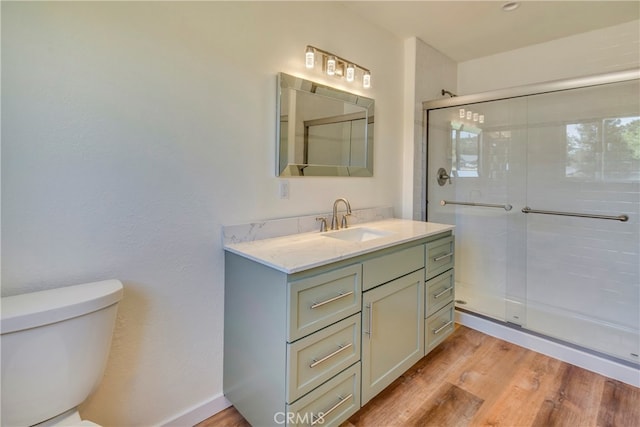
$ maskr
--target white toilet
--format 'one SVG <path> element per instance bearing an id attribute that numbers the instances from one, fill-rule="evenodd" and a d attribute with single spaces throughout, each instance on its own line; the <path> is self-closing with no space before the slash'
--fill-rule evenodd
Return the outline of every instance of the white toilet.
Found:
<path id="1" fill-rule="evenodd" d="M 107 280 L 1 298 L 1 342 L 1 421 L 3 427 L 50 426 L 97 426 L 90 422 L 81 420 L 77 408 L 98 386 L 102 378 L 107 360 L 116 317 L 117 305 L 123 294 L 123 284 L 117 280 Z"/>

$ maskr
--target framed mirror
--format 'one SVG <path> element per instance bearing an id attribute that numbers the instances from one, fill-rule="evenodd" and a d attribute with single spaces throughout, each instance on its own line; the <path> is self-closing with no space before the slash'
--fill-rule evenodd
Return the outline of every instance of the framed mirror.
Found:
<path id="1" fill-rule="evenodd" d="M 276 175 L 281 176 L 342 176 L 369 177 L 373 175 L 374 109 L 374 100 L 283 73 L 279 73 L 277 91 L 277 156 Z"/>

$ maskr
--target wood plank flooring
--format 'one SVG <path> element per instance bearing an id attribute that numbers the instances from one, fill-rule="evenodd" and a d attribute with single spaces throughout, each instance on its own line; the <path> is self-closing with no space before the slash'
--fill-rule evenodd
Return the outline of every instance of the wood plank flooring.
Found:
<path id="1" fill-rule="evenodd" d="M 541 426 L 585 427 L 589 426 L 626 427 L 640 427 L 640 389 L 625 384 L 495 338 L 462 326 L 458 326 L 451 336 L 345 422 L 340 427 L 436 426 L 503 426 L 508 427 Z M 250 425 L 232 406 L 201 423 L 196 427 L 245 427 Z"/>

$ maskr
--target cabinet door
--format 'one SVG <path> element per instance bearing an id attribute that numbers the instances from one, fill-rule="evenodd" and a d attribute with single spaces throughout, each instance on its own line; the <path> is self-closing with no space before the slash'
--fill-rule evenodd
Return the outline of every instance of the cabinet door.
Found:
<path id="1" fill-rule="evenodd" d="M 397 378 L 423 356 L 424 335 L 423 292 L 424 268 L 415 272 L 363 293 L 362 327 L 363 331 L 362 342 L 362 406 Z"/>

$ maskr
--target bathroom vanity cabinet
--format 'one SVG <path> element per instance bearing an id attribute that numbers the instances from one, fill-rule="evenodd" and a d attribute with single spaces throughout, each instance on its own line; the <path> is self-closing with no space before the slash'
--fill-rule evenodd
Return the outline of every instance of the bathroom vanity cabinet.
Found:
<path id="1" fill-rule="evenodd" d="M 453 235 L 449 231 L 292 273 L 285 272 L 230 251 L 225 253 L 225 304 L 224 393 L 240 413 L 253 425 L 339 425 L 415 363 L 453 331 Z"/>

